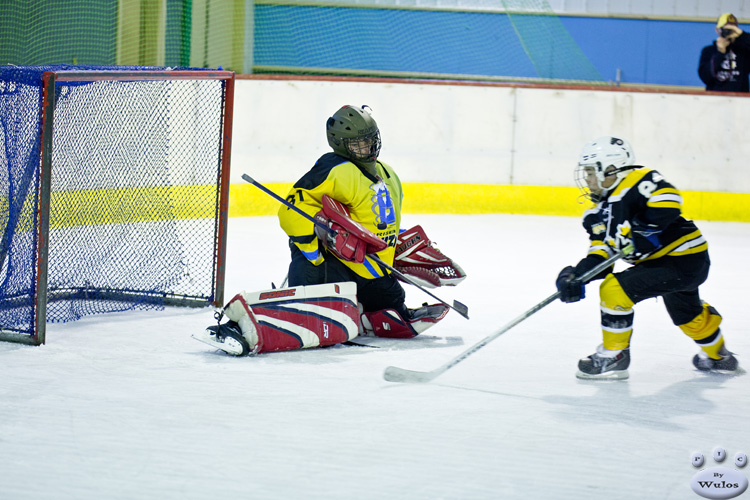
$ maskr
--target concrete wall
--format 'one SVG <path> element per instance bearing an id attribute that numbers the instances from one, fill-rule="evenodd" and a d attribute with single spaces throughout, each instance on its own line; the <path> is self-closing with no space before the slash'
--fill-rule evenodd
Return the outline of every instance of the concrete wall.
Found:
<path id="1" fill-rule="evenodd" d="M 716 194 L 708 201 L 708 193 L 734 193 L 733 206 L 740 196 L 739 214 L 704 216 L 732 221 L 747 217 L 750 186 L 747 163 L 750 153 L 744 121 L 750 114 L 750 99 L 741 96 L 693 94 L 490 85 L 447 85 L 443 84 L 343 81 L 238 79 L 237 85 L 231 183 L 242 185 L 240 175 L 245 171 L 261 182 L 279 184 L 292 183 L 311 167 L 318 157 L 329 150 L 324 129 L 325 119 L 343 104 L 369 104 L 379 125 L 383 141 L 381 159 L 395 167 L 403 182 L 416 185 L 487 186 L 502 187 L 572 188 L 574 166 L 583 143 L 602 135 L 616 135 L 631 141 L 638 163 L 658 170 L 680 190 L 697 194 L 708 203 L 729 199 Z M 554 192 L 544 188 L 537 195 Z M 443 197 L 451 192 L 441 191 Z"/>
<path id="2" fill-rule="evenodd" d="M 584 13 L 590 15 L 596 14 L 614 16 L 622 15 L 645 16 L 707 17 L 712 18 L 718 17 L 719 13 L 728 12 L 734 12 L 737 17 L 750 17 L 750 4 L 741 0 L 694 0 L 690 1 L 678 0 L 547 0 L 550 7 L 557 13 Z"/>

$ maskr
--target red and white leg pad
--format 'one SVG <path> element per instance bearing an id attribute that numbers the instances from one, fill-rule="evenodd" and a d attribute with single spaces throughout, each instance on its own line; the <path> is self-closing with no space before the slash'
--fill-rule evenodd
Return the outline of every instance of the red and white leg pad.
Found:
<path id="1" fill-rule="evenodd" d="M 357 336 L 359 329 L 359 315 L 356 296 L 356 284 L 352 282 L 339 283 L 282 288 L 249 293 L 243 292 L 232 298 L 222 311 L 225 318 L 237 322 L 252 352 L 256 353 L 291 350 L 326 346 L 348 341 Z"/>
<path id="2" fill-rule="evenodd" d="M 441 286 L 455 286 L 467 277 L 462 268 L 454 261 L 443 254 L 427 237 L 421 226 L 418 225 L 399 234 L 397 241 L 394 265 L 396 269 L 421 285 L 428 288 L 433 288 Z"/>
<path id="3" fill-rule="evenodd" d="M 409 320 L 404 319 L 399 313 L 392 309 L 388 309 L 371 312 L 365 312 L 361 314 L 361 324 L 360 335 L 390 338 L 413 338 L 443 319 L 449 311 L 449 307 L 441 304 L 436 304 L 429 306 L 424 306 L 414 311 L 414 318 Z"/>

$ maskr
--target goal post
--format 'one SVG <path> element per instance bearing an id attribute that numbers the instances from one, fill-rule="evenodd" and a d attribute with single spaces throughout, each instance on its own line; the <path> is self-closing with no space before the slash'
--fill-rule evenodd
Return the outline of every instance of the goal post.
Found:
<path id="1" fill-rule="evenodd" d="M 0 257 L 0 339 L 35 345 L 46 343 L 46 322 L 66 322 L 97 313 L 159 308 L 168 305 L 199 307 L 223 304 L 234 82 L 233 71 L 139 67 L 16 66 L 0 68 Z"/>

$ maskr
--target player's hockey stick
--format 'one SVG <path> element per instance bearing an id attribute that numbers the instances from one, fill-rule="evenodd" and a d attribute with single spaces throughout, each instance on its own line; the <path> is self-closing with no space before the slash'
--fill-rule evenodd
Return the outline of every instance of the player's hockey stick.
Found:
<path id="1" fill-rule="evenodd" d="M 418 288 L 442 304 L 453 309 L 459 314 L 467 319 L 469 319 L 467 306 L 459 302 L 454 300 L 453 304 L 449 304 L 430 292 L 419 284 L 393 267 L 384 262 L 376 254 L 368 254 L 369 257 L 381 266 L 387 269 L 398 277 Z M 247 174 L 243 174 L 242 179 L 254 185 L 287 207 L 292 209 L 301 215 L 327 231 L 333 235 L 337 232 L 325 224 L 306 213 L 297 207 L 267 188 Z"/>
<path id="2" fill-rule="evenodd" d="M 415 383 L 427 383 L 434 379 L 515 326 L 560 297 L 560 292 L 558 291 L 513 320 L 502 328 L 480 341 L 470 348 L 436 369 L 426 372 L 409 370 L 391 366 L 387 367 L 384 372 L 384 380 L 392 382 Z M 612 256 L 581 276 L 580 280 L 584 283 L 612 265 L 625 254 L 630 252 L 626 247 L 625 253 L 619 252 Z"/>

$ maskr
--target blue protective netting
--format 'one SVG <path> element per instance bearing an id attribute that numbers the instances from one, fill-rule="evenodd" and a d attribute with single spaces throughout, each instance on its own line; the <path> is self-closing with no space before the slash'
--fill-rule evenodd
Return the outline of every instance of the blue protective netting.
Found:
<path id="1" fill-rule="evenodd" d="M 47 321 L 69 321 L 90 314 L 139 308 L 161 307 L 165 300 L 196 299 L 210 302 L 214 298 L 215 236 L 217 229 L 217 185 L 220 168 L 223 82 L 213 80 L 130 81 L 58 82 L 54 115 L 52 161 L 47 300 Z M 0 250 L 0 329 L 32 334 L 37 289 L 38 212 L 43 71 L 81 70 L 152 70 L 161 68 L 122 66 L 6 66 L 0 68 L 0 227 L 3 235 Z"/>
<path id="2" fill-rule="evenodd" d="M 510 2 L 486 2 L 487 10 L 473 11 L 461 8 L 460 1 L 453 10 L 443 1 L 440 8 L 416 8 L 387 5 L 345 5 L 284 2 L 263 2 L 255 4 L 253 30 L 254 72 L 311 72 L 320 73 L 393 74 L 407 76 L 436 76 L 456 78 L 531 79 L 601 82 L 603 77 L 578 46 L 546 1 L 529 0 L 515 3 L 521 11 L 514 11 Z"/>

